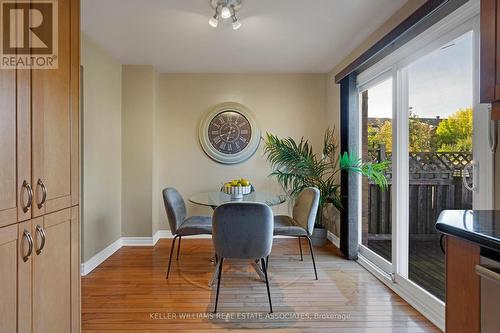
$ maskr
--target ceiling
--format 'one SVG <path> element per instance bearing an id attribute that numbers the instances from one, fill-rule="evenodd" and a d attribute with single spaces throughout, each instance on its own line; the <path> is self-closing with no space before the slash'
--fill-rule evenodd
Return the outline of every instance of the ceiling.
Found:
<path id="1" fill-rule="evenodd" d="M 316 73 L 327 73 L 404 4 L 407 0 L 243 0 L 243 6 L 238 15 L 243 25 L 238 31 L 232 30 L 230 23 L 222 24 L 216 29 L 209 26 L 208 20 L 213 13 L 208 0 L 82 0 L 82 30 L 93 40 L 106 49 L 124 64 L 152 64 L 159 72 L 182 73 L 261 73 L 265 72 Z"/>

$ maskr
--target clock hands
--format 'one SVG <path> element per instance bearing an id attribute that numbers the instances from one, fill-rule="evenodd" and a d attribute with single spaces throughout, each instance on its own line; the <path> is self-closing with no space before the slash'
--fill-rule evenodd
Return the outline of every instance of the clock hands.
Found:
<path id="1" fill-rule="evenodd" d="M 229 130 L 227 132 L 223 133 L 221 133 L 221 137 L 223 137 L 225 134 L 226 140 L 227 141 L 229 141 L 229 139 L 233 133 L 236 133 L 236 129 L 232 126 L 229 126 Z"/>

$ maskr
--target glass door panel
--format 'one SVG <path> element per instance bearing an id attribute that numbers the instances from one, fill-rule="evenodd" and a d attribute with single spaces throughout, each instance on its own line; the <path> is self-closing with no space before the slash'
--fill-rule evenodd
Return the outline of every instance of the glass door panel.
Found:
<path id="1" fill-rule="evenodd" d="M 392 158 L 392 117 L 393 81 L 391 77 L 362 91 L 359 96 L 362 124 L 362 133 L 361 137 L 362 145 L 362 160 L 367 161 L 381 162 Z M 390 169 L 386 175 L 389 181 L 389 189 L 384 191 L 379 188 L 363 176 L 361 196 L 362 205 L 361 218 L 361 244 L 388 262 L 392 262 L 392 228 L 391 205 L 391 180 L 392 170 Z"/>
<path id="2" fill-rule="evenodd" d="M 409 200 L 408 212 L 409 224 L 408 278 L 435 296 L 444 301 L 445 289 L 445 270 L 444 255 L 440 247 L 440 234 L 436 231 L 434 226 L 440 212 L 445 209 L 472 209 L 472 192 L 463 187 L 462 176 L 468 177 L 463 168 L 472 161 L 473 95 L 473 33 L 468 32 L 408 66 L 408 99 L 409 103 L 408 126 Z"/>

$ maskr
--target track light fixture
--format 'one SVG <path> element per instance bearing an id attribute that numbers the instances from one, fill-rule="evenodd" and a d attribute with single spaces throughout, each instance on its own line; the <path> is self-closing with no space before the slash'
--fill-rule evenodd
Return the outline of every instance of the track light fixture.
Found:
<path id="1" fill-rule="evenodd" d="M 217 28 L 219 24 L 219 19 L 226 20 L 230 18 L 232 22 L 232 26 L 233 30 L 239 29 L 242 25 L 238 18 L 236 14 L 240 9 L 242 5 L 242 0 L 210 0 L 210 6 L 214 9 L 215 13 L 209 20 L 209 25 L 214 28 Z"/>

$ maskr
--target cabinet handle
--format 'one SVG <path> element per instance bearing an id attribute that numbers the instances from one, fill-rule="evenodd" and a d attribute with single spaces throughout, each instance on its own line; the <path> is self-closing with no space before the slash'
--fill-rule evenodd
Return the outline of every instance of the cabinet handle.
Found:
<path id="1" fill-rule="evenodd" d="M 482 278 L 488 279 L 489 280 L 495 283 L 500 285 L 500 272 L 499 272 L 492 267 L 484 266 L 480 265 L 476 265 L 475 268 L 476 273 Z"/>
<path id="2" fill-rule="evenodd" d="M 39 225 L 37 225 L 36 228 L 36 232 L 40 234 L 41 240 L 41 244 L 39 248 L 37 249 L 36 250 L 36 254 L 39 255 L 44 247 L 45 246 L 46 236 L 45 230 Z"/>
<path id="3" fill-rule="evenodd" d="M 25 190 L 26 189 L 28 196 L 28 203 L 27 201 L 26 205 L 22 206 L 23 212 L 26 213 L 29 209 L 32 203 L 33 199 L 33 191 L 29 183 L 25 180 L 24 179 L 22 186 Z"/>
<path id="4" fill-rule="evenodd" d="M 23 239 L 26 238 L 28 242 L 29 247 L 28 248 L 28 253 L 25 255 L 23 255 L 23 261 L 26 262 L 31 254 L 32 254 L 33 246 L 33 239 L 30 233 L 26 230 L 24 230 L 23 235 Z"/>
<path id="5" fill-rule="evenodd" d="M 444 244 L 443 246 L 443 242 L 445 234 L 441 234 L 439 242 L 440 244 L 440 248 L 443 254 L 446 254 Z"/>
<path id="6" fill-rule="evenodd" d="M 46 187 L 41 179 L 38 179 L 37 184 L 38 187 L 39 185 L 42 191 L 42 199 L 37 205 L 39 209 L 42 208 L 42 207 L 45 202 L 47 198 L 47 191 Z"/>

